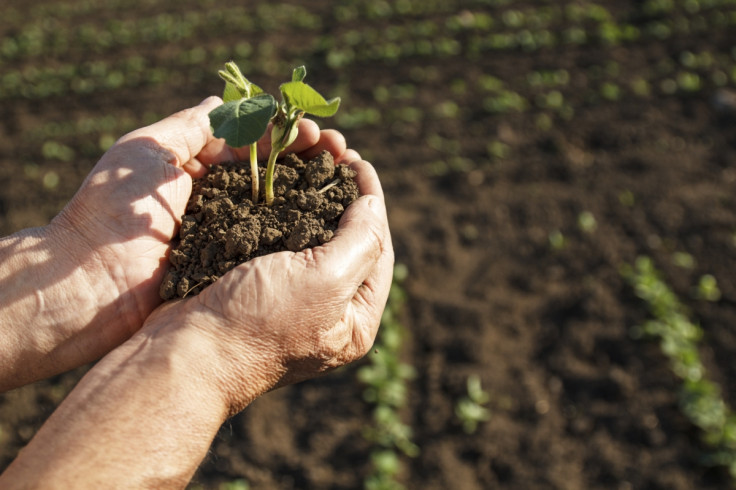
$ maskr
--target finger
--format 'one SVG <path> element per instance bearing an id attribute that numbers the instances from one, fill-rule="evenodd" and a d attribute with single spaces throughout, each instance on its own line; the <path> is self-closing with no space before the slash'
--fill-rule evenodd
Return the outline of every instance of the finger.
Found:
<path id="1" fill-rule="evenodd" d="M 302 159 L 307 160 L 311 159 L 315 157 L 325 150 L 334 156 L 340 156 L 346 151 L 347 145 L 344 137 L 340 132 L 330 129 L 320 131 L 319 139 L 315 145 L 298 154 Z"/>
<path id="2" fill-rule="evenodd" d="M 316 122 L 312 120 L 303 118 L 298 121 L 298 132 L 295 141 L 284 150 L 281 154 L 294 153 L 299 153 L 308 149 L 315 145 L 319 141 L 320 135 L 320 131 Z M 271 124 L 264 135 L 258 142 L 258 154 L 260 158 L 267 158 L 271 151 Z"/>
<path id="3" fill-rule="evenodd" d="M 320 129 L 316 122 L 312 120 L 303 118 L 299 121 L 298 126 L 299 130 L 295 141 L 284 150 L 283 154 L 292 153 L 301 153 L 315 146 L 320 140 Z"/>
<path id="4" fill-rule="evenodd" d="M 380 181 L 376 172 L 372 165 L 368 162 L 364 160 L 350 162 L 349 167 L 357 172 L 355 179 L 361 195 L 373 195 L 378 197 L 383 200 L 384 196 Z"/>
<path id="5" fill-rule="evenodd" d="M 316 283 L 311 286 L 318 289 L 325 288 L 339 296 L 341 300 L 347 301 L 351 299 L 360 285 L 366 280 L 384 252 L 385 247 L 390 247 L 390 238 L 384 203 L 382 199 L 376 196 L 363 196 L 350 205 L 344 213 L 334 237 L 328 242 L 321 246 L 306 250 L 294 255 L 304 257 L 306 267 L 312 267 L 318 270 L 309 276 Z"/>
<path id="6" fill-rule="evenodd" d="M 377 253 L 373 261 L 375 262 L 386 247 L 391 248 L 390 234 L 383 192 L 375 169 L 366 161 L 361 160 L 349 164 L 356 172 L 355 179 L 362 197 L 351 204 L 345 211 L 340 221 L 335 235 L 332 240 L 320 247 L 314 248 L 315 252 L 322 251 L 335 256 L 328 260 L 333 264 L 337 265 L 359 280 L 358 285 L 367 277 L 372 267 L 370 258 L 361 254 Z"/>
<path id="7" fill-rule="evenodd" d="M 209 166 L 230 161 L 238 161 L 240 159 L 234 150 L 226 144 L 224 139 L 218 138 L 214 138 L 201 150 L 198 156 L 199 161 L 206 166 Z"/>
<path id="8" fill-rule="evenodd" d="M 181 111 L 158 122 L 125 135 L 120 139 L 119 143 L 135 140 L 141 140 L 152 142 L 158 147 L 171 152 L 171 157 L 168 162 L 179 168 L 183 167 L 200 153 L 214 138 L 211 132 L 208 113 L 223 102 L 219 97 L 209 97 L 197 106 Z"/>
<path id="9" fill-rule="evenodd" d="M 326 149 L 334 156 L 337 163 L 347 163 L 351 161 L 360 159 L 360 155 L 353 150 L 347 150 L 344 136 L 336 130 L 329 129 L 320 131 L 316 123 L 308 119 L 302 119 L 299 123 L 299 132 L 294 143 L 285 150 L 283 154 L 292 152 L 296 153 L 302 158 L 306 160 L 313 158 Z M 229 161 L 250 161 L 250 150 L 249 146 L 238 148 L 231 148 L 221 139 L 214 139 L 202 149 L 199 155 L 199 161 L 206 165 L 211 165 Z M 270 135 L 271 125 L 257 144 L 258 159 L 266 159 L 271 151 Z"/>
<path id="10" fill-rule="evenodd" d="M 335 159 L 336 163 L 341 164 L 348 164 L 354 161 L 360 160 L 362 159 L 359 153 L 352 149 L 346 149 L 344 153 Z"/>
<path id="11" fill-rule="evenodd" d="M 222 163 L 228 161 L 250 161 L 250 145 L 238 148 L 233 148 L 227 145 L 224 139 L 212 139 L 202 150 L 199 155 L 200 161 L 206 165 L 210 165 Z M 299 121 L 299 131 L 296 139 L 283 153 L 295 152 L 298 153 L 308 149 L 316 145 L 320 139 L 320 131 L 317 125 L 314 121 L 307 119 L 303 119 Z M 259 159 L 267 159 L 271 150 L 271 132 L 272 126 L 270 123 L 265 133 L 257 143 L 257 154 Z"/>
<path id="12" fill-rule="evenodd" d="M 207 173 L 208 167 L 204 164 L 197 158 L 192 158 L 190 161 L 184 164 L 183 169 L 193 178 L 201 178 Z"/>

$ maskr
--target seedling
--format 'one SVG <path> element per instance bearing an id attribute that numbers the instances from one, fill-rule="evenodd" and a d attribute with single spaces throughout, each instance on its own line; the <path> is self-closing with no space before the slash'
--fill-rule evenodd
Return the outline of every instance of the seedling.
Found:
<path id="1" fill-rule="evenodd" d="M 228 62 L 225 66 L 225 70 L 221 70 L 217 73 L 224 80 L 226 84 L 223 95 L 223 102 L 226 104 L 232 102 L 236 102 L 242 99 L 246 100 L 264 93 L 261 88 L 247 80 L 242 74 L 238 66 L 233 62 Z M 250 151 L 251 178 L 252 186 L 252 202 L 257 204 L 259 195 L 259 178 L 257 158 L 257 142 L 249 143 Z M 231 146 L 236 146 L 239 141 L 233 141 Z"/>
<path id="2" fill-rule="evenodd" d="M 480 378 L 476 375 L 470 375 L 467 380 L 467 395 L 459 400 L 455 407 L 455 414 L 462 423 L 463 429 L 466 433 L 471 434 L 477 430 L 478 424 L 489 420 L 491 415 L 489 410 L 485 405 L 489 402 L 490 398 L 488 393 L 482 389 Z"/>
<path id="3" fill-rule="evenodd" d="M 267 94 L 245 79 L 235 63 L 230 62 L 220 74 L 226 81 L 224 104 L 211 112 L 209 116 L 214 135 L 225 139 L 226 143 L 233 147 L 251 146 L 251 164 L 254 186 L 258 180 L 255 145 L 271 123 L 271 151 L 267 163 L 264 184 L 266 205 L 271 206 L 274 200 L 273 183 L 276 157 L 297 138 L 299 120 L 306 114 L 322 117 L 329 117 L 335 114 L 340 104 L 340 97 L 328 101 L 314 89 L 303 81 L 306 75 L 306 68 L 301 66 L 293 70 L 291 81 L 283 84 L 279 87 L 283 99 L 277 103 L 273 96 Z"/>
<path id="4" fill-rule="evenodd" d="M 406 328 L 399 319 L 401 309 L 405 301 L 405 291 L 401 285 L 407 274 L 406 267 L 400 264 L 394 269 L 394 281 L 391 287 L 387 305 L 382 318 L 374 356 L 370 356 L 370 364 L 363 366 L 357 373 L 358 379 L 366 385 L 364 396 L 365 400 L 374 405 L 373 416 L 373 424 L 365 429 L 364 436 L 374 447 L 371 453 L 372 470 L 365 480 L 365 488 L 369 490 L 404 489 L 396 480 L 399 469 L 399 452 L 411 457 L 418 456 L 419 448 L 411 439 L 413 430 L 401 420 L 401 410 L 407 406 L 409 393 L 408 382 L 415 374 L 414 368 L 400 359 Z"/>
<path id="5" fill-rule="evenodd" d="M 621 272 L 633 287 L 636 294 L 646 302 L 653 318 L 632 331 L 633 336 L 658 338 L 663 353 L 669 358 L 673 372 L 682 380 L 680 395 L 680 408 L 686 417 L 703 432 L 705 442 L 715 450 L 704 457 L 705 464 L 727 466 L 732 477 L 736 480 L 736 416 L 724 400 L 719 386 L 708 378 L 706 368 L 701 360 L 698 346 L 703 335 L 703 328 L 691 321 L 685 308 L 648 257 L 640 257 L 633 266 L 627 264 Z"/>
<path id="6" fill-rule="evenodd" d="M 577 219 L 579 229 L 585 233 L 589 234 L 594 232 L 597 227 L 597 222 L 593 214 L 589 211 L 582 211 L 578 216 L 578 221 Z"/>
<path id="7" fill-rule="evenodd" d="M 710 274 L 701 276 L 695 289 L 695 297 L 706 301 L 717 302 L 721 297 L 721 292 L 718 286 L 716 278 Z"/>

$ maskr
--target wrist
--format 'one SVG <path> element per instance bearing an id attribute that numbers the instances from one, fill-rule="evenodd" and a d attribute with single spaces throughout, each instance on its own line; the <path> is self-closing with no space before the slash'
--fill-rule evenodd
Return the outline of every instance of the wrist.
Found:
<path id="1" fill-rule="evenodd" d="M 158 321 L 148 322 L 137 334 L 106 356 L 89 371 L 44 425 L 25 449 L 0 478 L 0 486 L 11 488 L 33 487 L 36 482 L 53 482 L 62 488 L 184 488 L 205 456 L 216 433 L 228 415 L 228 404 L 221 390 L 211 382 L 215 365 L 209 361 L 215 353 L 210 343 L 198 336 L 196 331 L 175 324 L 183 318 L 170 315 L 158 315 Z"/>
<path id="2" fill-rule="evenodd" d="M 228 417 L 236 414 L 241 411 L 255 399 L 278 385 L 286 370 L 274 347 L 267 340 L 258 338 L 254 335 L 245 334 L 246 329 L 241 326 L 237 327 L 195 300 L 169 303 L 152 314 L 143 330 L 159 328 L 162 332 L 173 331 L 173 335 L 189 339 L 188 342 L 180 342 L 181 348 L 193 350 L 185 355 L 193 360 L 192 368 L 206 378 L 206 383 L 216 389 L 220 395 L 227 410 Z M 168 319 L 167 310 L 176 311 L 176 317 Z"/>
<path id="3" fill-rule="evenodd" d="M 141 366 L 148 372 L 158 373 L 171 386 L 178 386 L 177 391 L 181 393 L 195 405 L 207 406 L 207 414 L 218 427 L 227 417 L 230 407 L 228 392 L 223 387 L 222 379 L 226 378 L 225 369 L 220 359 L 221 349 L 210 339 L 202 335 L 198 329 L 191 328 L 191 319 L 179 309 L 173 308 L 174 304 L 168 304 L 153 313 L 138 333 L 127 342 L 106 357 L 125 359 L 126 352 L 135 357 L 135 364 Z"/>

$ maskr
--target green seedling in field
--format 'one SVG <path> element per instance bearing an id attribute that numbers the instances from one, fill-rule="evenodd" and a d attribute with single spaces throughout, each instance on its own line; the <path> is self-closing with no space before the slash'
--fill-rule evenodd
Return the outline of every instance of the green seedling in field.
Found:
<path id="1" fill-rule="evenodd" d="M 579 229 L 585 233 L 589 234 L 594 232 L 597 227 L 597 222 L 594 216 L 591 212 L 587 211 L 582 211 L 578 216 L 577 222 Z"/>
<path id="2" fill-rule="evenodd" d="M 548 239 L 550 245 L 553 250 L 562 250 L 566 245 L 567 241 L 563 233 L 559 230 L 554 230 L 549 233 Z"/>
<path id="3" fill-rule="evenodd" d="M 698 284 L 696 287 L 695 294 L 696 298 L 702 299 L 707 301 L 716 302 L 721 299 L 721 292 L 718 286 L 716 278 L 712 274 L 707 274 L 700 277 Z"/>
<path id="4" fill-rule="evenodd" d="M 297 138 L 299 120 L 306 114 L 322 117 L 329 117 L 335 114 L 339 107 L 340 98 L 335 98 L 328 101 L 314 89 L 303 81 L 306 75 L 306 69 L 303 65 L 293 70 L 291 81 L 283 84 L 279 87 L 282 98 L 278 103 L 272 95 L 263 92 L 256 86 L 248 82 L 234 63 L 228 63 L 227 70 L 225 97 L 230 99 L 210 113 L 210 121 L 215 137 L 224 138 L 228 146 L 239 147 L 255 144 L 266 131 L 271 122 L 271 150 L 268 160 L 264 185 L 266 204 L 270 206 L 274 202 L 273 183 L 276 157 Z M 253 158 L 253 146 L 251 146 L 251 158 Z"/>
<path id="5" fill-rule="evenodd" d="M 455 406 L 455 414 L 462 423 L 463 429 L 466 433 L 471 434 L 475 432 L 480 422 L 486 421 L 490 419 L 490 411 L 485 405 L 489 402 L 490 398 L 488 393 L 482 389 L 480 378 L 476 375 L 470 375 L 467 380 L 467 395 L 460 399 Z"/>
<path id="6" fill-rule="evenodd" d="M 704 441 L 714 450 L 703 458 L 706 464 L 724 466 L 728 468 L 732 478 L 736 479 L 736 415 L 725 402 L 719 386 L 707 378 L 706 366 L 701 361 L 698 346 L 703 336 L 703 329 L 689 319 L 687 310 L 663 279 L 649 257 L 640 257 L 633 266 L 626 265 L 621 272 L 631 285 L 638 297 L 645 301 L 653 318 L 633 330 L 633 336 L 659 339 L 662 351 L 670 361 L 672 371 L 682 380 L 680 392 L 680 408 L 684 415 L 696 426 L 702 430 Z"/>
<path id="7" fill-rule="evenodd" d="M 364 396 L 365 400 L 374 406 L 372 425 L 365 428 L 364 437 L 374 445 L 371 452 L 372 472 L 365 478 L 364 486 L 365 490 L 400 490 L 405 488 L 397 482 L 397 478 L 400 468 L 399 452 L 413 458 L 419 454 L 419 448 L 411 439 L 412 429 L 402 421 L 400 412 L 406 407 L 409 399 L 408 382 L 416 375 L 412 366 L 401 361 L 400 357 L 406 330 L 400 319 L 400 311 L 405 301 L 405 290 L 400 286 L 407 273 L 406 267 L 400 264 L 396 266 L 387 305 L 383 315 L 374 353 L 370 358 L 370 363 L 360 368 L 357 374 L 358 379 L 365 385 Z"/>

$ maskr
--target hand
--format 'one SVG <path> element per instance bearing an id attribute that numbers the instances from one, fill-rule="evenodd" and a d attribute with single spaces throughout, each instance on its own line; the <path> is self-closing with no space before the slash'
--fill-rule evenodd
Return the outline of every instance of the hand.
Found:
<path id="1" fill-rule="evenodd" d="M 87 373 L 0 478 L 2 488 L 36 488 L 52 482 L 60 488 L 183 488 L 196 470 L 222 423 L 265 391 L 318 375 L 364 355 L 373 344 L 392 279 L 393 253 L 381 188 L 373 168 L 365 161 L 353 161 L 362 197 L 348 207 L 331 242 L 296 253 L 286 252 L 261 257 L 236 267 L 195 297 L 170 302 L 157 308 L 134 336 L 108 354 Z M 181 167 L 200 173 L 202 165 L 231 157 L 234 152 L 212 139 L 184 165 L 179 164 L 194 153 L 193 146 L 178 154 L 162 148 L 173 147 L 167 139 L 155 144 L 135 132 L 118 145 L 137 143 L 139 160 L 127 161 L 121 166 L 103 160 L 75 199 L 77 210 L 84 210 L 85 199 L 100 198 L 100 186 L 126 199 L 127 205 L 97 201 L 111 221 L 122 226 L 122 230 L 105 230 L 104 223 L 87 217 L 77 223 L 83 237 L 92 229 L 108 237 L 88 245 L 95 254 L 110 253 L 130 267 L 136 266 L 114 248 L 148 257 L 146 246 L 138 249 L 132 245 L 139 239 L 153 248 L 175 229 L 179 194 L 164 192 L 170 182 L 190 183 Z M 143 193 L 129 193 L 115 188 L 110 182 L 121 181 L 145 186 L 132 169 L 145 173 L 144 161 L 158 169 L 158 179 L 150 184 L 157 200 Z M 338 160 L 359 158 L 356 152 L 344 149 L 344 142 L 336 132 L 324 132 L 311 143 L 297 142 L 308 152 L 316 152 L 318 147 L 343 151 Z M 154 219 L 152 211 L 158 211 L 167 218 Z M 129 215 L 141 216 L 144 227 Z M 100 337 L 94 330 L 86 338 Z M 157 252 L 148 258 L 154 264 Z"/>
<path id="2" fill-rule="evenodd" d="M 195 297 L 166 304 L 152 314 L 142 334 L 159 326 L 164 329 L 183 329 L 195 332 L 202 342 L 211 344 L 216 354 L 201 360 L 209 365 L 197 371 L 216 373 L 212 383 L 220 386 L 231 414 L 239 411 L 258 395 L 273 388 L 307 379 L 362 357 L 373 344 L 391 283 L 394 257 L 382 193 L 375 171 L 366 161 L 357 161 L 350 164 L 358 173 L 356 177 L 362 196 L 348 207 L 332 240 L 323 245 L 297 253 L 282 252 L 257 258 L 235 268 Z"/>
<path id="3" fill-rule="evenodd" d="M 1 250 L 4 264 L 15 262 L 18 273 L 0 273 L 0 278 L 16 278 L 0 297 L 11 310 L 3 311 L 5 319 L 0 321 L 0 331 L 19 353 L 16 357 L 9 351 L 0 364 L 0 389 L 6 389 L 67 370 L 97 359 L 126 340 L 139 329 L 152 310 L 161 303 L 158 292 L 165 269 L 171 238 L 175 235 L 191 191 L 192 177 L 202 175 L 208 166 L 243 156 L 247 151 L 230 149 L 210 132 L 208 113 L 222 101 L 212 96 L 199 105 L 124 136 L 100 159 L 72 200 L 46 228 L 9 239 L 7 248 Z M 327 149 L 339 160 L 357 157 L 353 151 L 346 151 L 345 139 L 335 131 L 320 131 L 314 121 L 302 120 L 299 137 L 288 150 L 310 156 Z M 18 250 L 27 250 L 29 258 L 19 257 Z M 265 150 L 269 143 L 265 137 L 260 146 Z"/>

